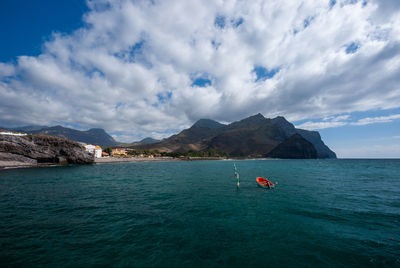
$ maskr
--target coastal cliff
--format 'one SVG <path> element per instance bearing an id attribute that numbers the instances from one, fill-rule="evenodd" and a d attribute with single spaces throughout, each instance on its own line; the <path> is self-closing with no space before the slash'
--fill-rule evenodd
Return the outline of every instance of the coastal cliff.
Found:
<path id="1" fill-rule="evenodd" d="M 42 164 L 86 164 L 95 162 L 93 156 L 87 152 L 77 143 L 64 138 L 42 135 L 12 136 L 14 135 L 0 135 L 0 167 L 13 166 L 34 166 Z"/>
<path id="2" fill-rule="evenodd" d="M 315 148 L 312 143 L 308 141 L 299 134 L 296 133 L 281 143 L 265 156 L 273 158 L 294 159 L 313 159 L 318 158 L 317 150 Z"/>

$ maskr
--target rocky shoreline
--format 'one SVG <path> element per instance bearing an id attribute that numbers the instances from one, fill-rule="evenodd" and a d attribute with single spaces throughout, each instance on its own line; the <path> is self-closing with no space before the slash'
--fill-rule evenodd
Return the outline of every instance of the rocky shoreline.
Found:
<path id="1" fill-rule="evenodd" d="M 39 164 L 31 164 L 23 163 L 16 161 L 0 161 L 0 170 L 15 169 L 26 168 L 45 167 L 58 166 L 62 166 L 64 165 L 47 163 Z"/>
<path id="2" fill-rule="evenodd" d="M 56 136 L 36 135 L 17 136 L 13 135 L 0 135 L 0 168 L 30 167 L 56 165 L 75 164 L 89 164 L 94 163 L 94 156 L 85 151 L 83 147 L 77 143 L 64 138 L 54 137 Z"/>

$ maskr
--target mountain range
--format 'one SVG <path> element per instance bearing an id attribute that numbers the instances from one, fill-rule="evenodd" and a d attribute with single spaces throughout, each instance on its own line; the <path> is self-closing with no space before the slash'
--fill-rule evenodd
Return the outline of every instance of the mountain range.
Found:
<path id="1" fill-rule="evenodd" d="M 191 150 L 196 151 L 212 150 L 226 152 L 233 156 L 267 157 L 282 158 L 336 158 L 336 154 L 325 145 L 317 131 L 310 131 L 296 128 L 283 117 L 279 116 L 272 119 L 266 118 L 260 113 L 242 120 L 226 125 L 210 119 L 199 119 L 193 126 L 157 143 L 133 145 L 131 148 L 155 150 L 170 152 L 183 152 Z"/>
<path id="2" fill-rule="evenodd" d="M 123 145 L 126 147 L 137 149 L 158 150 L 162 152 L 174 152 L 201 151 L 212 150 L 229 153 L 232 156 L 267 157 L 280 158 L 336 158 L 336 154 L 325 145 L 317 131 L 310 131 L 296 128 L 283 117 L 279 116 L 273 119 L 265 118 L 262 114 L 257 114 L 244 119 L 228 124 L 222 124 L 216 121 L 209 119 L 200 119 L 189 128 L 184 130 L 179 133 L 161 141 L 150 138 L 146 138 L 141 141 Z M 84 131 L 77 130 L 60 126 L 26 126 L 17 128 L 8 128 L 8 130 L 23 132 L 33 134 L 37 134 L 52 135 L 60 137 L 64 137 L 70 140 L 105 146 L 116 146 L 121 144 L 103 130 L 99 128 L 95 128 Z"/>
<path id="3" fill-rule="evenodd" d="M 50 135 L 59 137 L 63 137 L 73 141 L 84 142 L 84 143 L 93 144 L 101 146 L 114 146 L 120 144 L 120 143 L 114 140 L 115 139 L 103 130 L 105 129 L 97 128 L 93 128 L 86 131 L 82 131 L 70 128 L 63 127 L 58 125 L 58 126 L 49 127 L 47 126 L 28 126 L 13 128 L 6 128 L 9 130 L 18 132 L 22 132 L 30 134 L 35 134 Z"/>

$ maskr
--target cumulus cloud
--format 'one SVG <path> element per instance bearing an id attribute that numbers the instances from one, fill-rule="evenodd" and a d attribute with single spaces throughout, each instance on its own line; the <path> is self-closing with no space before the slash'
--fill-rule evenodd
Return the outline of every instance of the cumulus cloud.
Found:
<path id="1" fill-rule="evenodd" d="M 310 130 L 317 130 L 329 128 L 338 127 L 349 125 L 356 126 L 367 125 L 381 123 L 389 123 L 394 121 L 400 119 L 400 114 L 393 114 L 393 115 L 373 117 L 368 117 L 356 120 L 357 121 L 351 121 L 350 116 L 346 115 L 325 118 L 323 121 L 308 121 L 301 124 L 296 127 Z"/>
<path id="2" fill-rule="evenodd" d="M 1 79 L 14 75 L 15 71 L 15 69 L 13 65 L 12 64 L 8 64 L 2 63 L 0 61 L 0 79 Z"/>
<path id="3" fill-rule="evenodd" d="M 329 118 L 336 114 L 400 107 L 400 13 L 396 1 L 314 1 L 310 0 L 296 1 L 235 1 L 196 1 L 168 0 L 164 1 L 88 0 L 90 10 L 83 18 L 85 26 L 68 35 L 57 33 L 44 44 L 42 54 L 37 57 L 20 56 L 15 64 L 0 63 L 0 125 L 45 124 L 74 124 L 84 127 L 102 127 L 128 141 L 147 136 L 162 137 L 188 126 L 197 119 L 206 117 L 227 122 L 260 112 L 267 116 L 283 115 L 292 120 L 302 120 L 314 118 Z M 347 118 L 321 120 L 319 124 L 309 122 L 306 128 L 319 128 L 341 126 Z M 204 83 L 195 83 L 198 78 L 208 80 Z"/>
<path id="4" fill-rule="evenodd" d="M 329 128 L 339 127 L 344 126 L 348 124 L 347 122 L 335 121 L 328 121 L 316 122 L 308 121 L 297 126 L 295 127 L 302 129 L 313 130 L 317 130 Z"/>
<path id="5" fill-rule="evenodd" d="M 370 117 L 361 119 L 354 123 L 351 124 L 355 125 L 365 125 L 379 123 L 386 123 L 391 122 L 397 119 L 400 119 L 400 114 L 396 114 L 394 115 L 385 116 L 377 117 Z"/>

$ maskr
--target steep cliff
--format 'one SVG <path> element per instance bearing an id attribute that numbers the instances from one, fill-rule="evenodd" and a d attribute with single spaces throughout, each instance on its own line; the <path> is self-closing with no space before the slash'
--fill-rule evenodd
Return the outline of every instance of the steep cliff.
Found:
<path id="1" fill-rule="evenodd" d="M 271 151 L 265 156 L 275 158 L 302 159 L 314 159 L 318 157 L 317 151 L 316 150 L 312 143 L 308 141 L 299 134 L 296 133 L 278 145 Z"/>

